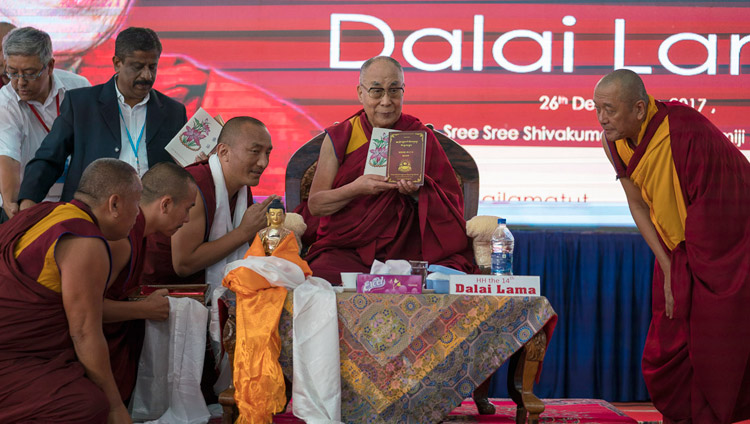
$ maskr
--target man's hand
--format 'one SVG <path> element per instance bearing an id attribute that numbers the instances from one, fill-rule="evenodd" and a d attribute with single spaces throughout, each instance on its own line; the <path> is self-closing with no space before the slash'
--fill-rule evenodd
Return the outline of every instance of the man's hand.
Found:
<path id="1" fill-rule="evenodd" d="M 402 179 L 396 183 L 399 191 L 399 193 L 406 195 L 411 195 L 417 192 L 420 187 L 416 185 L 411 181 L 407 181 Z"/>
<path id="2" fill-rule="evenodd" d="M 5 212 L 8 217 L 8 219 L 12 219 L 13 218 L 15 214 L 19 212 L 19 207 L 18 203 L 14 202 L 8 202 L 3 204 L 3 208 Z"/>
<path id="3" fill-rule="evenodd" d="M 202 152 L 201 151 L 195 158 L 193 163 L 198 162 L 209 159 L 208 158 L 208 156 Z"/>
<path id="4" fill-rule="evenodd" d="M 132 421 L 129 415 L 127 410 L 122 402 L 119 402 L 119 404 L 111 408 L 108 416 L 107 423 L 110 424 L 132 424 Z"/>
<path id="5" fill-rule="evenodd" d="M 665 313 L 668 318 L 672 320 L 674 313 L 674 300 L 671 287 L 671 272 L 668 267 L 664 274 L 664 284 L 665 306 Z"/>
<path id="6" fill-rule="evenodd" d="M 29 199 L 23 199 L 20 204 L 19 207 L 20 210 L 24 210 L 36 204 L 37 203 Z"/>
<path id="7" fill-rule="evenodd" d="M 166 297 L 169 294 L 168 289 L 158 289 L 145 298 L 142 302 L 145 309 L 145 314 L 144 318 L 157 321 L 163 321 L 168 319 L 170 310 L 169 301 Z"/>
<path id="8" fill-rule="evenodd" d="M 262 202 L 260 203 L 255 203 L 246 209 L 239 227 L 246 233 L 248 240 L 251 240 L 258 231 L 266 226 L 267 224 L 266 214 L 268 205 L 275 199 L 279 199 L 280 197 L 276 195 L 271 195 Z"/>
<path id="9" fill-rule="evenodd" d="M 386 177 L 377 175 L 366 174 L 359 177 L 351 183 L 356 188 L 356 192 L 362 195 L 373 195 L 381 193 L 387 190 L 390 190 L 398 187 L 397 184 L 386 182 Z"/>

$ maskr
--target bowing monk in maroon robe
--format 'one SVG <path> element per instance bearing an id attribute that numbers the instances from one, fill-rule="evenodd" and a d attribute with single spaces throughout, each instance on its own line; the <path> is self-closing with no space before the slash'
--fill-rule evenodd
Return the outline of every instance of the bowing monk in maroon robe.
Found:
<path id="1" fill-rule="evenodd" d="M 142 348 L 146 319 L 162 321 L 169 317 L 169 301 L 165 297 L 169 292 L 165 289 L 156 290 L 142 301 L 128 301 L 129 296 L 138 291 L 144 264 L 147 236 L 158 233 L 168 238 L 188 221 L 189 211 L 194 205 L 197 189 L 193 176 L 177 164 L 162 162 L 151 167 L 142 177 L 143 193 L 140 204 L 141 211 L 130 233 L 126 239 L 110 243 L 113 259 L 113 275 L 117 278 L 109 285 L 105 294 L 103 317 L 104 321 L 104 331 L 109 347 L 111 367 L 122 399 L 126 401 L 130 396 L 135 385 L 138 362 Z"/>
<path id="2" fill-rule="evenodd" d="M 368 272 L 375 259 L 382 261 L 389 259 L 422 260 L 447 266 L 471 273 L 477 271 L 463 216 L 463 196 L 457 180 L 445 153 L 433 133 L 415 117 L 400 112 L 404 90 L 403 73 L 397 61 L 387 57 L 377 57 L 363 64 L 357 91 L 364 109 L 342 123 L 327 129 L 307 204 L 312 215 L 321 216 L 316 239 L 306 257 L 314 274 L 334 284 L 340 284 L 340 271 Z M 386 182 L 385 177 L 363 174 L 373 127 L 425 131 L 427 135 L 424 186 L 418 187 L 412 181 Z"/>
<path id="3" fill-rule="evenodd" d="M 653 281 L 653 312 L 642 363 L 645 382 L 655 406 L 663 413 L 666 422 L 728 423 L 750 418 L 750 328 L 746 311 L 750 303 L 750 164 L 743 154 L 712 124 L 700 113 L 678 102 L 661 103 L 648 96 L 640 78 L 629 70 L 618 70 L 605 77 L 598 83 L 594 96 L 598 117 L 605 134 L 604 147 L 624 188 L 634 220 L 657 259 Z"/>
<path id="4" fill-rule="evenodd" d="M 83 173 L 75 199 L 70 203 L 42 203 L 20 213 L 12 220 L 0 226 L 0 383 L 0 422 L 81 423 L 131 423 L 130 418 L 117 390 L 108 359 L 106 341 L 102 332 L 102 297 L 110 276 L 111 262 L 106 240 L 117 240 L 126 237 L 137 217 L 141 185 L 135 170 L 125 163 L 114 159 L 100 159 L 93 162 Z"/>

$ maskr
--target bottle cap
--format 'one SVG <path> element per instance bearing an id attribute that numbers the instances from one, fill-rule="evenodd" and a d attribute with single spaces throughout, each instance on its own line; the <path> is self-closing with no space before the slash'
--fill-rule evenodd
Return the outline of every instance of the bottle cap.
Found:
<path id="1" fill-rule="evenodd" d="M 498 224 L 506 224 L 506 219 L 504 218 L 498 218 Z"/>

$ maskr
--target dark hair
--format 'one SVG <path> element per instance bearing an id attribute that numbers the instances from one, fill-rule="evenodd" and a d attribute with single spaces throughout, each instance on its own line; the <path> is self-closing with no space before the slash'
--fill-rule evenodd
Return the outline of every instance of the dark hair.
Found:
<path id="1" fill-rule="evenodd" d="M 176 203 L 183 201 L 188 194 L 188 187 L 196 184 L 194 177 L 187 171 L 179 165 L 169 162 L 161 162 L 149 168 L 142 178 L 143 190 L 141 200 L 142 204 L 147 205 L 167 195 L 171 196 L 173 201 Z"/>
<path id="2" fill-rule="evenodd" d="M 234 135 L 241 131 L 245 125 L 254 125 L 262 128 L 267 129 L 266 125 L 261 121 L 255 118 L 247 116 L 238 116 L 228 120 L 223 126 L 219 136 L 217 142 L 231 146 L 234 138 Z"/>
<path id="3" fill-rule="evenodd" d="M 283 204 L 279 198 L 275 199 L 268 205 L 267 210 L 267 211 L 273 209 L 280 209 L 285 212 L 285 208 Z"/>
<path id="4" fill-rule="evenodd" d="M 86 167 L 79 182 L 79 185 L 74 195 L 75 198 L 83 201 L 91 207 L 95 207 L 108 199 L 111 195 L 116 194 L 123 195 L 140 190 L 140 181 L 134 168 L 127 163 L 117 159 L 111 158 L 101 158 L 94 161 Z"/>
<path id="5" fill-rule="evenodd" d="M 158 36 L 152 29 L 147 28 L 129 27 L 118 34 L 115 44 L 115 55 L 122 60 L 136 51 L 142 51 L 146 52 L 156 50 L 160 56 L 162 50 L 162 46 Z"/>

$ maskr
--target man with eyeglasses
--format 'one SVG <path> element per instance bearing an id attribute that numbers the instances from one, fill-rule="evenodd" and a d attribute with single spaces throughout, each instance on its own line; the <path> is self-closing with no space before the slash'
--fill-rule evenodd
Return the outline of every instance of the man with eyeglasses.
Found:
<path id="1" fill-rule="evenodd" d="M 363 109 L 341 123 L 326 129 L 327 135 L 321 147 L 317 168 L 311 186 L 308 204 L 309 211 L 302 210 L 303 217 L 311 215 L 320 217 L 316 241 L 312 244 L 306 257 L 314 274 L 336 285 L 341 284 L 340 272 L 368 272 L 374 260 L 399 259 L 428 261 L 472 273 L 477 271 L 470 242 L 466 235 L 462 193 L 448 158 L 433 133 L 415 117 L 401 113 L 405 87 L 402 66 L 391 57 L 379 56 L 368 60 L 362 66 L 356 91 Z M 404 180 L 394 183 L 385 182 L 385 177 L 363 173 L 373 127 L 410 131 L 419 130 L 427 132 L 424 186 L 420 187 Z"/>
<path id="2" fill-rule="evenodd" d="M 52 46 L 50 37 L 46 32 L 30 27 L 25 27 L 10 31 L 3 41 L 4 75 L 10 82 L 0 90 L 0 193 L 2 200 L 1 222 L 13 217 L 18 211 L 18 194 L 25 166 L 31 160 L 59 114 L 60 106 L 69 90 L 91 85 L 86 79 L 72 73 L 54 68 L 55 61 L 52 55 Z M 42 199 L 47 195 L 51 185 L 41 194 Z"/>
<path id="3" fill-rule="evenodd" d="M 27 165 L 19 194 L 20 210 L 42 200 L 47 190 L 64 171 L 66 157 L 70 155 L 70 162 L 60 200 L 68 201 L 76 190 L 82 171 L 94 160 L 104 157 L 119 158 L 134 167 L 141 177 L 148 170 L 149 166 L 160 162 L 173 161 L 164 148 L 174 135 L 183 129 L 187 120 L 185 106 L 153 88 L 162 47 L 157 35 L 152 29 L 130 27 L 119 33 L 115 43 L 115 54 L 112 60 L 116 74 L 106 83 L 69 93 L 61 105 L 60 119 L 56 121 L 34 157 Z"/>

